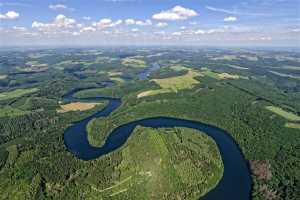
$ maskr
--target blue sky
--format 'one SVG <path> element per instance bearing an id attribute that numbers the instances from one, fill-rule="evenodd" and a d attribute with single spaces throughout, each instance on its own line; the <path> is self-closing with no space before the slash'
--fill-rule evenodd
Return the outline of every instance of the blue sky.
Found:
<path id="1" fill-rule="evenodd" d="M 155 45 L 159 44 L 190 45 L 237 46 L 296 46 L 300 44 L 300 0 L 183 0 L 92 0 L 0 0 L 0 46 L 15 45 L 141 45 Z"/>

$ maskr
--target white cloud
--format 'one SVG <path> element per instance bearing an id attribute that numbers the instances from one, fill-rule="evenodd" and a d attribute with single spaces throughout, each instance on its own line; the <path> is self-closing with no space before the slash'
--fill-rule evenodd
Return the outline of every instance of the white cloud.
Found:
<path id="1" fill-rule="evenodd" d="M 133 32 L 138 32 L 139 30 L 140 29 L 134 28 L 130 30 Z"/>
<path id="2" fill-rule="evenodd" d="M 136 21 L 136 23 L 134 24 L 141 26 L 147 26 L 152 25 L 152 21 L 148 19 L 149 20 L 141 21 L 142 20 Z"/>
<path id="3" fill-rule="evenodd" d="M 237 18 L 233 16 L 228 16 L 230 17 L 225 17 L 224 20 L 226 22 L 230 22 L 237 21 Z"/>
<path id="4" fill-rule="evenodd" d="M 23 32 L 27 30 L 25 27 L 23 27 L 13 26 L 12 29 L 18 31 Z"/>
<path id="5" fill-rule="evenodd" d="M 126 19 L 125 22 L 126 25 L 134 25 L 135 24 L 135 20 L 133 19 Z"/>
<path id="6" fill-rule="evenodd" d="M 185 30 L 187 28 L 185 26 L 181 26 L 180 28 L 181 30 Z"/>
<path id="7" fill-rule="evenodd" d="M 87 16 L 86 16 L 83 17 L 84 20 L 89 20 L 87 21 L 91 20 L 91 17 Z"/>
<path id="8" fill-rule="evenodd" d="M 64 28 L 73 28 L 76 23 L 76 20 L 71 18 L 67 18 L 67 17 L 61 14 L 60 14 L 56 16 L 56 17 L 52 23 L 45 23 L 34 21 L 32 24 L 32 28 L 36 28 L 40 30 L 41 31 L 51 31 L 51 29 Z"/>
<path id="9" fill-rule="evenodd" d="M 87 32 L 94 32 L 97 30 L 93 27 L 89 26 L 87 27 L 83 27 L 85 28 L 80 29 L 80 33 Z"/>
<path id="10" fill-rule="evenodd" d="M 205 34 L 205 31 L 200 29 L 196 31 L 195 30 L 195 34 Z"/>
<path id="11" fill-rule="evenodd" d="M 62 4 L 50 4 L 49 7 L 49 9 L 54 10 L 65 10 L 74 11 L 75 9 L 74 8 L 70 8 L 66 5 Z"/>
<path id="12" fill-rule="evenodd" d="M 20 16 L 19 13 L 18 13 L 14 11 L 8 11 L 8 12 L 4 14 L 0 14 L 0 19 L 7 20 L 11 20 L 16 19 Z"/>
<path id="13" fill-rule="evenodd" d="M 72 35 L 75 36 L 79 36 L 81 34 L 78 32 L 73 32 Z"/>
<path id="14" fill-rule="evenodd" d="M 49 5 L 49 8 L 53 10 L 67 9 L 67 6 L 63 4 L 58 4 L 52 5 L 53 4 Z"/>
<path id="15" fill-rule="evenodd" d="M 234 10 L 229 10 L 221 8 L 217 8 L 210 6 L 206 6 L 206 10 L 207 9 L 211 11 L 224 13 L 228 14 L 241 15 L 258 16 L 269 16 L 269 14 L 263 13 L 254 13 L 242 12 Z"/>
<path id="16" fill-rule="evenodd" d="M 176 6 L 170 10 L 162 11 L 159 13 L 153 15 L 152 18 L 156 20 L 168 20 L 172 21 L 177 20 L 184 20 L 193 17 L 197 16 L 198 14 L 197 12 L 191 9 L 185 8 L 181 6 Z"/>
<path id="17" fill-rule="evenodd" d="M 92 25 L 100 29 L 110 28 L 115 27 L 123 23 L 123 21 L 122 20 L 118 20 L 114 22 L 110 19 L 108 18 L 104 18 L 102 19 L 98 22 L 94 22 Z"/>
<path id="18" fill-rule="evenodd" d="M 158 27 L 164 27 L 168 26 L 168 23 L 162 22 L 160 22 L 155 25 Z"/>
<path id="19" fill-rule="evenodd" d="M 172 35 L 175 36 L 181 36 L 183 34 L 180 32 L 173 32 Z"/>

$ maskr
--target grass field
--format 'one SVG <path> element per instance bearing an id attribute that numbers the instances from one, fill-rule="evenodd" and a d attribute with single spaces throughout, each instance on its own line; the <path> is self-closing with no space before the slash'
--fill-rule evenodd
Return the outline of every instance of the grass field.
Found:
<path id="1" fill-rule="evenodd" d="M 204 70 L 200 72 L 206 76 L 219 80 L 234 79 L 239 79 L 240 77 L 239 75 L 235 75 L 227 73 L 219 73 L 212 71 L 208 69 L 204 69 Z"/>
<path id="2" fill-rule="evenodd" d="M 229 61 L 237 59 L 237 56 L 233 55 L 223 55 L 225 56 L 217 57 L 212 58 L 212 60 L 228 60 Z"/>
<path id="3" fill-rule="evenodd" d="M 143 92 L 139 93 L 137 96 L 137 98 L 141 98 L 143 97 L 156 95 L 166 93 L 172 92 L 172 90 L 168 89 L 160 89 L 158 90 L 150 90 Z"/>
<path id="4" fill-rule="evenodd" d="M 189 70 L 186 74 L 179 76 L 172 77 L 161 79 L 152 79 L 151 81 L 155 82 L 157 84 L 161 87 L 161 89 L 155 90 L 150 90 L 142 92 L 137 95 L 137 98 L 145 97 L 147 96 L 151 96 L 163 93 L 174 92 L 178 92 L 179 90 L 188 89 L 192 89 L 194 86 L 195 85 L 199 83 L 200 82 L 194 78 L 202 75 L 198 72 L 191 70 Z"/>
<path id="5" fill-rule="evenodd" d="M 289 128 L 300 129 L 300 123 L 295 123 L 287 122 L 285 125 L 285 127 Z"/>
<path id="6" fill-rule="evenodd" d="M 30 88 L 26 89 L 17 89 L 12 91 L 4 92 L 0 93 L 0 100 L 6 100 L 8 99 L 21 97 L 21 96 L 33 93 L 39 91 L 39 89 L 37 88 Z"/>
<path id="7" fill-rule="evenodd" d="M 179 90 L 186 89 L 190 89 L 194 87 L 194 85 L 199 83 L 199 81 L 194 78 L 201 75 L 200 73 L 195 71 L 189 70 L 186 75 L 172 77 L 168 78 L 160 79 L 152 79 L 152 81 L 153 81 L 157 84 L 163 89 L 170 89 L 176 92 Z"/>
<path id="8" fill-rule="evenodd" d="M 125 82 L 124 79 L 123 79 L 119 77 L 110 77 L 110 80 L 113 81 L 121 83 L 124 83 Z"/>
<path id="9" fill-rule="evenodd" d="M 134 67 L 139 68 L 145 68 L 146 66 L 146 64 L 144 60 L 132 58 L 126 58 L 122 60 L 122 64 L 126 66 Z"/>
<path id="10" fill-rule="evenodd" d="M 293 113 L 289 112 L 286 111 L 278 107 L 272 106 L 268 106 L 265 108 L 272 112 L 288 120 L 293 121 L 300 121 L 300 116 L 297 115 Z"/>
<path id="11" fill-rule="evenodd" d="M 22 115 L 28 113 L 27 111 L 24 111 L 17 108 L 14 108 L 10 106 L 6 106 L 2 107 L 0 105 L 0 117 L 9 116 L 11 117 L 16 116 Z"/>
<path id="12" fill-rule="evenodd" d="M 223 164 L 219 152 L 215 143 L 207 136 L 195 130 L 186 128 L 153 129 L 151 128 L 137 127 L 134 131 L 129 139 L 121 150 L 123 160 L 118 167 L 120 171 L 119 181 L 105 188 L 98 188 L 93 185 L 91 186 L 92 190 L 104 199 L 124 199 L 128 198 L 133 199 L 196 199 L 206 193 L 216 185 L 222 176 L 223 172 Z"/>
<path id="13" fill-rule="evenodd" d="M 78 102 L 71 102 L 73 103 L 65 104 L 60 106 L 61 108 L 56 110 L 59 113 L 63 113 L 71 111 L 82 111 L 89 110 L 93 108 L 98 105 L 100 105 L 103 103 L 94 103 Z"/>

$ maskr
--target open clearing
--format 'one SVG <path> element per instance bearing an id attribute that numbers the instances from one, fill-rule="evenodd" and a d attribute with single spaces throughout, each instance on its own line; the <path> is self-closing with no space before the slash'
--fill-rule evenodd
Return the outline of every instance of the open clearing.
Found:
<path id="1" fill-rule="evenodd" d="M 163 93 L 174 92 L 178 92 L 179 90 L 188 89 L 192 89 L 194 86 L 195 85 L 199 83 L 199 81 L 195 79 L 195 77 L 200 76 L 202 76 L 202 74 L 196 71 L 190 70 L 189 68 L 189 71 L 184 75 L 172 77 L 161 79 L 152 79 L 151 81 L 155 82 L 157 84 L 161 87 L 161 89 L 155 90 L 150 90 L 142 92 L 137 95 L 137 98 L 141 98 L 142 97 L 155 95 Z"/>
<path id="2" fill-rule="evenodd" d="M 146 64 L 144 60 L 131 58 L 126 58 L 122 60 L 122 64 L 126 66 L 134 67 L 139 68 L 145 68 L 146 66 Z"/>
<path id="3" fill-rule="evenodd" d="M 26 89 L 17 89 L 12 91 L 4 92 L 0 93 L 0 100 L 8 100 L 8 99 L 21 97 L 21 96 L 33 93 L 39 91 L 39 89 L 37 88 L 30 88 Z"/>
<path id="4" fill-rule="evenodd" d="M 153 81 L 159 85 L 162 89 L 170 89 L 176 92 L 179 90 L 186 89 L 190 89 L 194 87 L 194 85 L 199 83 L 199 81 L 194 78 L 202 75 L 198 72 L 191 70 L 189 70 L 187 74 L 180 76 L 173 77 L 161 79 L 152 79 L 152 81 Z"/>
<path id="5" fill-rule="evenodd" d="M 63 113 L 71 111 L 83 111 L 88 110 L 93 108 L 97 105 L 103 104 L 101 103 L 94 103 L 78 102 L 73 102 L 68 104 L 62 105 L 61 104 L 61 108 L 56 110 L 59 113 Z"/>
<path id="6" fill-rule="evenodd" d="M 200 72 L 206 76 L 219 80 L 235 79 L 237 79 L 242 78 L 238 75 L 237 75 L 226 73 L 218 73 L 210 70 L 206 68 L 201 68 L 205 70 L 202 71 Z"/>
<path id="7" fill-rule="evenodd" d="M 288 120 L 293 121 L 300 121 L 300 116 L 297 115 L 293 113 L 289 112 L 286 111 L 278 107 L 272 106 L 268 106 L 265 108 L 276 114 L 282 117 L 283 117 Z"/>
<path id="8" fill-rule="evenodd" d="M 285 127 L 289 128 L 300 129 L 300 123 L 293 123 L 289 122 L 285 124 Z"/>

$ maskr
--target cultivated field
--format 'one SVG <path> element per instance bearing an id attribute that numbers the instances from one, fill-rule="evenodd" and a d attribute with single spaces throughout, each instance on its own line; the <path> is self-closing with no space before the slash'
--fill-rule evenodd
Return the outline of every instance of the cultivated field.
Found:
<path id="1" fill-rule="evenodd" d="M 82 111 L 89 110 L 93 108 L 98 105 L 103 104 L 101 103 L 94 103 L 78 102 L 72 102 L 72 103 L 61 105 L 61 108 L 56 110 L 58 111 L 56 112 L 60 113 L 63 113 L 71 111 Z"/>
<path id="2" fill-rule="evenodd" d="M 293 121 L 300 121 L 300 116 L 297 115 L 293 113 L 289 112 L 286 111 L 278 107 L 272 106 L 268 106 L 265 108 L 280 116 L 288 120 Z"/>
<path id="3" fill-rule="evenodd" d="M 146 66 L 146 64 L 144 60 L 132 58 L 126 58 L 122 60 L 122 64 L 126 66 L 134 67 L 139 68 L 145 68 Z"/>
<path id="4" fill-rule="evenodd" d="M 0 100 L 8 100 L 8 99 L 21 97 L 21 96 L 33 93 L 39 91 L 39 89 L 37 88 L 30 88 L 26 89 L 17 89 L 12 91 L 4 92 L 0 93 Z"/>
<path id="5" fill-rule="evenodd" d="M 161 89 L 155 90 L 150 90 L 139 93 L 137 96 L 139 98 L 147 96 L 157 95 L 158 94 L 172 92 L 178 92 L 179 90 L 188 89 L 192 89 L 194 86 L 195 85 L 199 83 L 200 82 L 194 78 L 202 75 L 198 72 L 191 70 L 190 70 L 184 75 L 167 78 L 161 79 L 152 79 L 151 81 L 155 82 L 157 84 L 161 87 Z"/>

